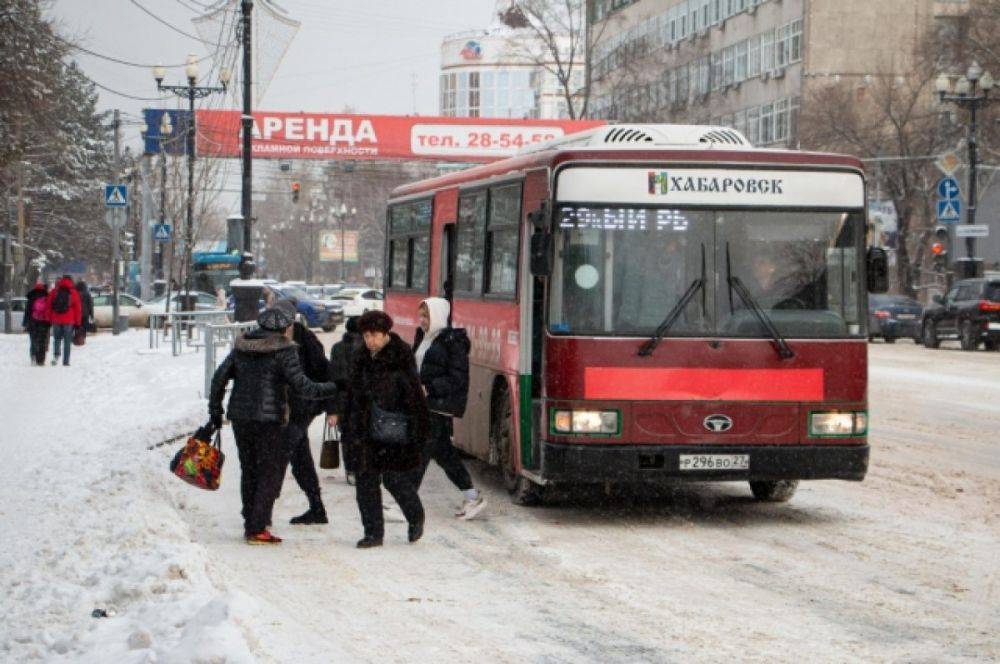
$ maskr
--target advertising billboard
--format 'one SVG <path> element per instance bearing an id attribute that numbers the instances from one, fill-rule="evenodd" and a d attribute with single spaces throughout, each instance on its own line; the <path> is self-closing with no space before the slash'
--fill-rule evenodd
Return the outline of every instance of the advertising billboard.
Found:
<path id="1" fill-rule="evenodd" d="M 595 120 L 541 120 L 302 113 L 258 111 L 254 113 L 253 158 L 348 160 L 393 159 L 476 162 L 492 161 L 510 156 L 527 146 L 606 124 Z M 196 112 L 197 128 L 197 155 L 204 157 L 239 157 L 241 153 L 240 130 L 240 112 L 232 110 L 200 110 Z"/>
<path id="2" fill-rule="evenodd" d="M 355 230 L 345 230 L 343 234 L 344 242 L 342 255 L 341 250 L 341 230 L 321 230 L 319 234 L 319 262 L 338 262 L 342 260 L 346 263 L 357 263 L 359 259 L 358 243 L 359 233 Z"/>

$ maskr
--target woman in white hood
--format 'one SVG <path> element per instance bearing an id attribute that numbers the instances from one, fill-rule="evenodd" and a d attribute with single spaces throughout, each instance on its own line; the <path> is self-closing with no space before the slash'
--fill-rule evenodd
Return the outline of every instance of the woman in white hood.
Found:
<path id="1" fill-rule="evenodd" d="M 452 482 L 463 492 L 464 501 L 456 516 L 468 520 L 479 514 L 486 507 L 486 500 L 473 485 L 471 478 L 452 442 L 453 417 L 463 417 L 466 408 L 469 385 L 469 357 L 470 342 L 464 330 L 450 327 L 450 303 L 442 298 L 433 297 L 424 300 L 419 307 L 420 326 L 416 333 L 414 351 L 418 370 L 431 413 L 431 435 L 421 455 L 421 464 L 414 472 L 413 483 L 418 489 L 431 458 L 438 463 Z"/>

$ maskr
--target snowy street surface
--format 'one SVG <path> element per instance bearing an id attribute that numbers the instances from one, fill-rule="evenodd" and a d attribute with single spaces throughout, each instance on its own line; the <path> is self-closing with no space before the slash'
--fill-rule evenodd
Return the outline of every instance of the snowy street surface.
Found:
<path id="1" fill-rule="evenodd" d="M 168 475 L 167 464 L 180 443 L 148 451 L 147 446 L 203 423 L 202 355 L 147 351 L 144 331 L 117 338 L 103 333 L 73 351 L 73 367 L 29 367 L 26 337 L 0 337 L 0 527 L 1 661 L 168 662 L 403 662 L 994 661 L 1000 657 L 1000 460 L 1000 353 L 925 350 L 907 342 L 870 345 L 872 467 L 864 483 L 804 482 L 790 504 L 755 504 L 745 483 L 688 485 L 660 495 L 596 497 L 571 494 L 544 508 L 513 507 L 491 472 L 474 464 L 474 477 L 491 502 L 481 521 L 460 522 L 451 515 L 461 496 L 433 464 L 421 491 L 428 517 L 424 540 L 407 545 L 404 523 L 387 523 L 385 547 L 363 552 L 353 547 L 361 532 L 353 491 L 339 471 L 320 471 L 330 526 L 288 526 L 287 519 L 305 510 L 306 501 L 289 474 L 275 512 L 274 532 L 286 538 L 281 548 L 249 547 L 242 542 L 236 453 L 227 427 L 222 490 L 201 492 Z M 113 617 L 91 618 L 95 608 L 112 609 Z M 312 437 L 317 457 L 321 430 L 318 419 Z"/>

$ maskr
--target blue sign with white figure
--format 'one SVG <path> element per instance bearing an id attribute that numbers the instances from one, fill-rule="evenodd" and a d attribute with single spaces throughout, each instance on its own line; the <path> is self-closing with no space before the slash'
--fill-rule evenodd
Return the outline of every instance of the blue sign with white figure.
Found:
<path id="1" fill-rule="evenodd" d="M 940 198 L 943 199 L 949 200 L 958 198 L 960 191 L 958 183 L 956 179 L 952 177 L 947 177 L 941 179 L 938 183 L 938 193 Z"/>
<path id="2" fill-rule="evenodd" d="M 953 223 L 959 221 L 961 213 L 961 203 L 958 199 L 937 200 L 937 219 L 939 223 Z"/>

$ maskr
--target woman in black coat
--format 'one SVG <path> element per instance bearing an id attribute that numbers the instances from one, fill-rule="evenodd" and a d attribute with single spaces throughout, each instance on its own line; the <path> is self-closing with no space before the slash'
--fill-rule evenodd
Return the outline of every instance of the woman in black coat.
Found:
<path id="1" fill-rule="evenodd" d="M 47 304 L 48 290 L 43 283 L 39 282 L 26 294 L 26 301 L 23 320 L 23 327 L 29 333 L 30 347 L 29 351 L 33 365 L 44 366 L 47 349 L 50 328 L 48 302 Z"/>
<path id="2" fill-rule="evenodd" d="M 76 282 L 75 287 L 80 297 L 81 309 L 82 328 L 84 332 L 83 335 L 85 338 L 87 332 L 96 332 L 96 328 L 94 324 L 94 311 L 93 298 L 85 281 L 81 279 Z"/>
<path id="3" fill-rule="evenodd" d="M 232 422 L 241 468 L 241 494 L 243 505 L 244 529 L 247 542 L 253 544 L 278 544 L 282 541 L 267 530 L 273 504 L 279 493 L 287 460 L 285 441 L 285 429 L 290 413 L 289 392 L 308 399 L 321 400 L 333 397 L 338 389 L 334 383 L 313 383 L 303 372 L 296 345 L 292 340 L 293 318 L 280 308 L 271 308 L 261 313 L 257 320 L 260 330 L 249 333 L 235 342 L 234 349 L 214 373 L 208 406 L 212 427 L 218 429 L 223 423 L 222 402 L 229 380 L 235 382 L 228 403 L 228 417 Z"/>
<path id="4" fill-rule="evenodd" d="M 341 432 L 341 446 L 343 453 L 345 474 L 348 484 L 355 484 L 358 461 L 357 446 L 353 444 L 344 416 L 347 408 L 348 390 L 354 363 L 363 345 L 361 337 L 357 330 L 358 317 L 352 315 L 345 323 L 345 331 L 340 341 L 333 345 L 330 352 L 328 380 L 336 383 L 340 390 L 334 404 L 334 413 L 327 416 L 327 424 L 331 429 L 339 425 Z"/>
<path id="5" fill-rule="evenodd" d="M 384 485 L 396 501 L 409 523 L 408 538 L 411 543 L 419 540 L 423 533 L 424 511 L 412 479 L 412 471 L 420 465 L 422 447 L 429 435 L 429 412 L 416 370 L 413 354 L 408 345 L 391 331 L 392 319 L 382 311 L 369 311 L 358 320 L 358 330 L 362 335 L 366 347 L 360 351 L 352 373 L 345 416 L 347 427 L 359 453 L 356 490 L 358 504 L 364 528 L 364 537 L 356 544 L 360 549 L 382 545 L 384 533 L 382 502 L 380 485 Z M 382 413 L 382 419 L 395 418 L 406 419 L 406 443 L 393 443 L 375 439 L 373 431 L 377 413 Z"/>

